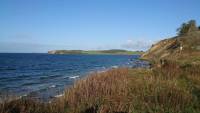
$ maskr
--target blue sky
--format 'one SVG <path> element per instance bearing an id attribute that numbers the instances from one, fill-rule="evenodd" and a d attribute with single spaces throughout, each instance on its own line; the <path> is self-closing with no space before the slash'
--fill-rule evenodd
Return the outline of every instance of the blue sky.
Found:
<path id="1" fill-rule="evenodd" d="M 171 37 L 176 35 L 176 28 L 180 26 L 180 24 L 191 19 L 195 19 L 200 24 L 200 1 L 198 0 L 0 0 L 0 52 L 47 52 L 48 50 L 61 49 L 81 49 L 85 50 L 108 49 L 117 49 L 140 50 L 146 50 L 152 43 L 165 38 Z"/>

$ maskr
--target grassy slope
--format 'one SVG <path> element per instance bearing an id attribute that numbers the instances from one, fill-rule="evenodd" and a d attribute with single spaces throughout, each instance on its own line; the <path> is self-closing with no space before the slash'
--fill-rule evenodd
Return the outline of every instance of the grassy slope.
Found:
<path id="1" fill-rule="evenodd" d="M 195 31 L 182 36 L 179 36 L 168 39 L 163 40 L 152 46 L 152 48 L 144 54 L 142 56 L 143 59 L 147 59 L 154 62 L 159 63 L 160 60 L 162 59 L 169 60 L 173 60 L 176 62 L 183 62 L 187 61 L 189 63 L 193 63 L 193 62 L 197 63 L 197 60 L 199 63 L 200 47 L 200 31 Z M 182 50 L 180 50 L 180 47 L 182 47 Z"/>

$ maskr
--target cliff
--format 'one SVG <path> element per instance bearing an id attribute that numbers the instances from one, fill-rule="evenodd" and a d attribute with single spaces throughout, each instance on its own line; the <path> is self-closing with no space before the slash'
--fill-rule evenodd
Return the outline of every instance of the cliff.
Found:
<path id="1" fill-rule="evenodd" d="M 195 31 L 186 34 L 174 37 L 168 39 L 162 40 L 157 43 L 153 45 L 152 46 L 148 51 L 143 54 L 142 54 L 141 58 L 144 59 L 154 62 L 159 62 L 164 59 L 167 60 L 172 60 L 177 61 L 186 59 L 189 60 L 195 60 L 200 53 L 200 31 Z"/>

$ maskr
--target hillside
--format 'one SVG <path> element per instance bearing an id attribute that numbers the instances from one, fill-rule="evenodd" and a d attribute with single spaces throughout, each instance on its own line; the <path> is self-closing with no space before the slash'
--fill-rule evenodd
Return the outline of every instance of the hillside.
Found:
<path id="1" fill-rule="evenodd" d="M 153 45 L 152 46 L 147 52 L 143 54 L 141 58 L 149 60 L 155 63 L 157 63 L 161 61 L 162 60 L 173 60 L 177 62 L 181 61 L 182 62 L 186 60 L 192 62 L 196 62 L 196 63 L 200 61 L 199 57 L 198 57 L 200 54 L 200 31 L 193 31 L 195 32 L 190 32 L 184 35 L 173 37 L 168 39 L 162 40 L 159 42 Z"/>
<path id="2" fill-rule="evenodd" d="M 101 54 L 104 55 L 102 54 L 111 55 L 127 55 L 136 54 L 140 54 L 143 52 L 141 51 L 131 51 L 116 49 L 112 49 L 110 50 L 87 50 L 89 51 L 81 50 L 56 50 L 48 51 L 48 54 L 91 54 L 91 55 L 95 54 L 93 55 L 97 54 Z"/>
<path id="3" fill-rule="evenodd" d="M 168 39 L 162 40 L 159 42 L 153 45 L 152 46 L 148 51 L 141 56 L 142 59 L 145 59 L 150 61 L 155 64 L 162 63 L 160 64 L 165 63 L 162 61 L 169 61 L 178 62 L 183 64 L 187 62 L 188 63 L 199 63 L 199 57 L 198 57 L 200 54 L 200 27 L 197 27 L 196 22 L 195 20 L 191 20 L 187 22 L 182 24 L 177 30 L 177 34 L 179 34 L 175 37 L 173 37 Z"/>

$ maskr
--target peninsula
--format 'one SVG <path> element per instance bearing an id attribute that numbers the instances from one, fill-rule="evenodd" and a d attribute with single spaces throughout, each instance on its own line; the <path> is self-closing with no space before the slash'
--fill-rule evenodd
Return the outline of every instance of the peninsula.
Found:
<path id="1" fill-rule="evenodd" d="M 48 54 L 82 54 L 97 55 L 130 55 L 137 54 L 141 54 L 144 52 L 142 51 L 132 51 L 117 49 L 111 49 L 109 50 L 54 50 L 48 51 Z"/>

